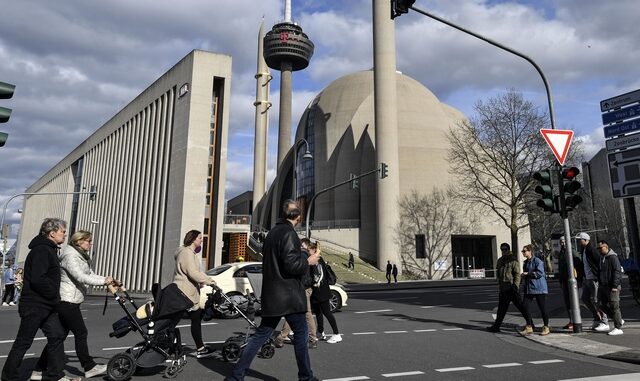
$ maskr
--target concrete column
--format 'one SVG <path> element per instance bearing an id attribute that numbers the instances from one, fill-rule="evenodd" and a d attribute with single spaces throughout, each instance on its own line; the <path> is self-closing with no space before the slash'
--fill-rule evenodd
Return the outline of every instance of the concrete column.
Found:
<path id="1" fill-rule="evenodd" d="M 382 270 L 386 265 L 387 259 L 396 264 L 401 272 L 401 268 L 399 249 L 395 243 L 395 229 L 398 224 L 399 169 L 397 116 L 396 73 L 395 26 L 390 17 L 390 6 L 388 0 L 373 0 L 374 61 L 374 94 L 375 116 L 375 143 L 376 155 L 378 163 L 383 162 L 388 165 L 388 178 L 377 180 L 377 255 L 378 267 Z"/>
<path id="2" fill-rule="evenodd" d="M 292 67 L 291 62 L 284 61 L 281 65 L 280 97 L 279 118 L 278 151 L 278 175 L 280 175 L 280 167 L 287 153 L 291 147 L 291 129 L 292 107 Z"/>
<path id="3" fill-rule="evenodd" d="M 256 84 L 255 117 L 254 161 L 253 192 L 253 210 L 266 192 L 267 147 L 268 125 L 268 110 L 270 106 L 269 97 L 269 83 L 271 76 L 263 55 L 263 22 L 259 28 L 258 43 Z"/>

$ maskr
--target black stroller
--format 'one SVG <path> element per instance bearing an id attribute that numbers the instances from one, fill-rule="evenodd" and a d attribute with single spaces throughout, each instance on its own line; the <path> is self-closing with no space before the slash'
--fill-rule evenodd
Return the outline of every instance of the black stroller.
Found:
<path id="1" fill-rule="evenodd" d="M 151 368 L 168 363 L 164 373 L 167 378 L 174 378 L 183 368 L 186 363 L 186 357 L 183 353 L 180 333 L 176 326 L 180 320 L 183 312 L 194 305 L 189 298 L 172 283 L 163 289 L 159 290 L 159 285 L 155 284 L 153 288 L 154 302 L 146 304 L 139 308 L 123 287 L 110 286 L 109 290 L 127 315 L 113 324 L 113 332 L 108 336 L 120 338 L 132 331 L 138 331 L 144 341 L 112 357 L 107 366 L 107 376 L 114 381 L 126 381 L 135 373 L 136 368 Z M 136 312 L 131 312 L 127 306 L 127 302 L 132 305 Z"/>
<path id="2" fill-rule="evenodd" d="M 248 340 L 257 327 L 254 321 L 255 311 L 255 304 L 258 303 L 260 297 L 262 274 L 247 274 L 251 285 L 255 293 L 251 293 L 247 290 L 247 304 L 246 313 L 242 311 L 237 304 L 218 287 L 214 287 L 214 292 L 209 294 L 206 308 L 234 308 L 249 324 L 245 333 L 241 333 L 226 340 L 222 347 L 222 355 L 225 360 L 231 362 L 238 360 L 247 344 Z M 259 357 L 269 359 L 273 357 L 275 353 L 275 344 L 272 336 L 262 346 L 258 354 Z"/>

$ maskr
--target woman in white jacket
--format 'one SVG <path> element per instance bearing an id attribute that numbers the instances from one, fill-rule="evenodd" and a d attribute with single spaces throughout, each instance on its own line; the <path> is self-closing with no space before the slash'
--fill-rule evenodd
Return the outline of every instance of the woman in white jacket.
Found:
<path id="1" fill-rule="evenodd" d="M 60 295 L 60 304 L 58 308 L 58 314 L 65 331 L 65 338 L 70 330 L 74 335 L 76 353 L 85 372 L 85 379 L 106 373 L 107 365 L 97 364 L 89 353 L 87 338 L 88 332 L 80 308 L 87 292 L 87 285 L 101 286 L 110 284 L 114 279 L 110 276 L 102 276 L 97 274 L 91 269 L 89 253 L 92 245 L 92 233 L 80 230 L 73 234 L 67 247 L 59 255 L 61 270 Z M 36 369 L 45 369 L 47 362 L 46 355 L 47 351 L 45 347 L 40 357 Z M 31 380 L 41 379 L 41 372 L 33 371 Z"/>

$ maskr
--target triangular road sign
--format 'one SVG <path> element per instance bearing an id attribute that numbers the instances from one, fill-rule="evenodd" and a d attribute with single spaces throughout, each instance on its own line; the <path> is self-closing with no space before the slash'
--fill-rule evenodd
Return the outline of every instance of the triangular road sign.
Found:
<path id="1" fill-rule="evenodd" d="M 571 144 L 574 132 L 571 130 L 545 129 L 541 129 L 540 131 L 543 136 L 551 149 L 554 155 L 560 164 L 563 165 L 567 157 L 568 151 Z"/>

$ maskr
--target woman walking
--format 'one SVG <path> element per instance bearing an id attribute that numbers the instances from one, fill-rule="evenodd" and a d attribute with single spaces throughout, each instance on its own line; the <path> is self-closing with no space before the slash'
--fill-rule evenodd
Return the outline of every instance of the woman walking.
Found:
<path id="1" fill-rule="evenodd" d="M 80 307 L 87 293 L 87 285 L 101 286 L 111 284 L 114 279 L 110 276 L 102 276 L 97 274 L 91 269 L 89 253 L 92 245 L 92 233 L 80 230 L 73 234 L 68 245 L 59 256 L 61 270 L 60 285 L 60 303 L 58 309 L 58 315 L 64 329 L 64 337 L 66 338 L 70 331 L 74 334 L 75 348 L 76 353 L 84 370 L 85 378 L 89 378 L 106 373 L 107 366 L 103 364 L 97 364 L 89 353 L 87 338 L 88 333 Z M 47 348 L 45 347 L 35 369 L 46 369 L 47 363 Z M 42 380 L 42 371 L 33 371 L 30 380 Z"/>
<path id="2" fill-rule="evenodd" d="M 318 338 L 325 338 L 324 329 L 323 314 L 327 319 L 332 328 L 334 334 L 326 342 L 332 344 L 342 341 L 335 318 L 331 310 L 329 301 L 331 297 L 329 285 L 326 277 L 327 271 L 327 265 L 321 256 L 321 252 L 317 243 L 309 243 L 308 248 L 309 254 L 312 256 L 317 253 L 320 257 L 318 264 L 314 267 L 314 284 L 312 288 L 311 302 L 313 311 L 317 320 Z"/>
<path id="3" fill-rule="evenodd" d="M 522 335 L 528 335 L 533 333 L 533 321 L 531 316 L 530 307 L 534 299 L 535 299 L 542 316 L 544 326 L 540 335 L 544 336 L 550 334 L 549 321 L 549 316 L 546 307 L 546 298 L 548 290 L 544 269 L 544 264 L 542 260 L 533 255 L 533 249 L 531 244 L 523 246 L 522 254 L 525 258 L 523 266 L 523 272 L 521 275 L 524 285 L 523 316 L 526 321 L 526 327 L 519 333 Z"/>
<path id="4" fill-rule="evenodd" d="M 196 358 L 203 358 L 212 356 L 214 352 L 209 347 L 205 346 L 202 337 L 202 330 L 201 326 L 202 312 L 199 305 L 200 295 L 200 288 L 204 285 L 213 285 L 217 284 L 208 276 L 200 270 L 200 254 L 203 238 L 201 232 L 197 230 L 192 230 L 187 232 L 183 240 L 183 244 L 176 253 L 176 265 L 174 275 L 174 282 L 178 287 L 194 304 L 188 313 L 191 321 L 191 333 L 196 346 Z"/>

